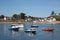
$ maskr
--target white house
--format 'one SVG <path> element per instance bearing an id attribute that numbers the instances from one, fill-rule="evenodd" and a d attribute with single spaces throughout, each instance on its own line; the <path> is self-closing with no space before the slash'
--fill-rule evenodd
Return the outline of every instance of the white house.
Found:
<path id="1" fill-rule="evenodd" d="M 4 16 L 4 20 L 7 20 L 6 16 L 5 18 Z"/>

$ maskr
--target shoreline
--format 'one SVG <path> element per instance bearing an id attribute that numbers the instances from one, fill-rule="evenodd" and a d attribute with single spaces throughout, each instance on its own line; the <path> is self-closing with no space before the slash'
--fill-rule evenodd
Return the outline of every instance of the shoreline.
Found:
<path id="1" fill-rule="evenodd" d="M 0 22 L 0 24 L 13 24 L 18 23 L 29 24 L 33 24 L 33 22 Z M 49 22 L 38 22 L 35 24 L 52 24 Z M 60 21 L 56 21 L 55 24 L 60 24 Z"/>

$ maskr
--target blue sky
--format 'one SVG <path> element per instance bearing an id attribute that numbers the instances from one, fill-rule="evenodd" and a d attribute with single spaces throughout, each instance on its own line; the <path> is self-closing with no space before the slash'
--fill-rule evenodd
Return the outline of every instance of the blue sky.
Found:
<path id="1" fill-rule="evenodd" d="M 27 16 L 32 15 L 30 16 L 41 17 L 46 17 L 50 15 L 52 10 L 53 10 L 57 13 L 60 13 L 60 0 L 0 0 L 0 16 L 2 14 L 6 16 L 12 16 L 14 14 L 18 14 L 22 12 L 24 12 Z"/>

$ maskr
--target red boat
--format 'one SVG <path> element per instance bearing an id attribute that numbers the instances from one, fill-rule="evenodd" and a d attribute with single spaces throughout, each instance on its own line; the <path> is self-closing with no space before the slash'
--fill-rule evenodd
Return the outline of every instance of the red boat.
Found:
<path id="1" fill-rule="evenodd" d="M 41 30 L 46 31 L 53 31 L 55 29 L 53 28 L 44 28 Z"/>

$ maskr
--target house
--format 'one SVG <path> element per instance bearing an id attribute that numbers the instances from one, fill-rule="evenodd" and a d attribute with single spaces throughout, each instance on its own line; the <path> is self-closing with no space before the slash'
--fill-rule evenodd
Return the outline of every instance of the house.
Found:
<path id="1" fill-rule="evenodd" d="M 7 19 L 7 17 L 4 17 L 5 22 Z"/>

